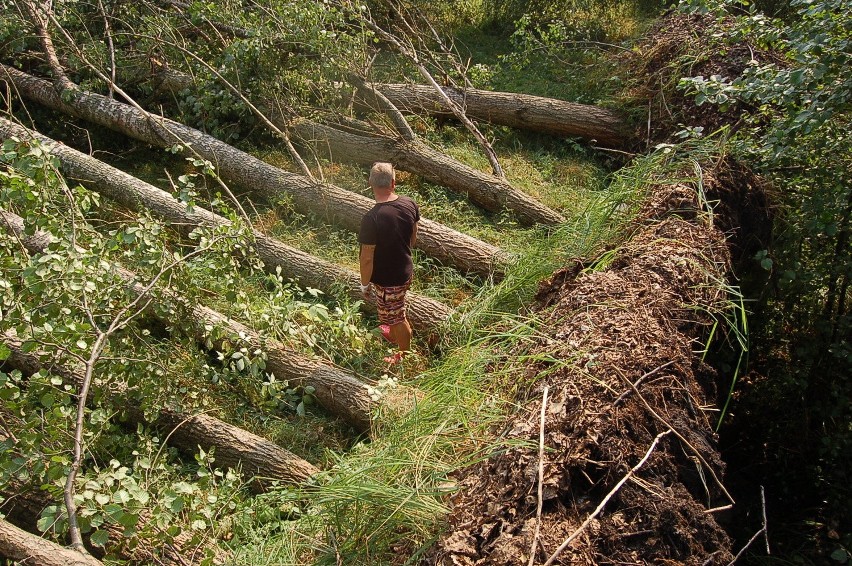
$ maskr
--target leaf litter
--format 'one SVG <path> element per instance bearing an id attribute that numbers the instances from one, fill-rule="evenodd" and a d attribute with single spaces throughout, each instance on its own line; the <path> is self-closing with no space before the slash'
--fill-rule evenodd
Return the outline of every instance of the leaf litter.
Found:
<path id="1" fill-rule="evenodd" d="M 732 502 L 723 484 L 725 467 L 718 452 L 715 425 L 718 374 L 701 359 L 702 343 L 728 299 L 725 283 L 731 260 L 727 236 L 707 211 L 695 188 L 682 184 L 657 186 L 632 227 L 633 235 L 604 268 L 589 268 L 577 262 L 558 271 L 541 284 L 536 300 L 542 319 L 542 334 L 530 352 L 539 361 L 525 369 L 535 383 L 502 435 L 505 449 L 457 473 L 458 491 L 450 498 L 449 528 L 426 560 L 442 566 L 525 565 L 530 563 L 542 564 L 579 528 L 627 473 L 641 461 L 658 434 L 673 430 L 660 440 L 645 462 L 604 505 L 601 511 L 551 563 L 556 564 L 726 564 L 732 559 L 731 542 L 717 518 Z M 704 171 L 704 196 L 722 199 L 740 193 L 725 186 L 738 173 L 722 160 L 717 171 Z M 541 525 L 536 536 L 539 461 L 538 450 L 542 394 L 546 385 L 550 392 L 545 413 Z"/>

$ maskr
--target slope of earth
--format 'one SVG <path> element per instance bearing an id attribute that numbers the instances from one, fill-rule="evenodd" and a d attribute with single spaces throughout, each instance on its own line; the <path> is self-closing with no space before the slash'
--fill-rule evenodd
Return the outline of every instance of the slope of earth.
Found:
<path id="1" fill-rule="evenodd" d="M 554 361 L 528 367 L 528 372 L 537 382 L 523 406 L 507 426 L 504 441 L 510 448 L 458 473 L 459 492 L 453 497 L 449 533 L 441 540 L 431 560 L 440 565 L 527 564 L 533 551 L 537 563 L 544 563 L 572 533 L 576 538 L 550 564 L 708 564 L 727 563 L 731 558 L 729 538 L 716 521 L 714 512 L 733 503 L 722 483 L 723 467 L 710 421 L 716 396 L 716 373 L 694 354 L 714 321 L 713 314 L 725 308 L 726 294 L 723 284 L 730 260 L 725 235 L 713 226 L 713 216 L 703 208 L 694 187 L 676 184 L 657 187 L 636 221 L 634 235 L 602 269 L 584 269 L 579 263 L 555 273 L 541 288 L 538 297 L 544 324 L 535 351 Z M 542 396 L 548 390 L 544 414 L 543 462 L 538 456 Z M 650 457 L 619 490 L 618 484 L 648 451 Z M 705 176 L 705 190 L 719 189 L 713 175 Z M 539 467 L 543 478 L 541 495 L 537 494 Z M 656 436 L 664 434 L 653 451 L 649 451 Z M 540 522 L 537 526 L 537 506 L 541 505 Z M 596 506 L 607 503 L 596 516 Z"/>

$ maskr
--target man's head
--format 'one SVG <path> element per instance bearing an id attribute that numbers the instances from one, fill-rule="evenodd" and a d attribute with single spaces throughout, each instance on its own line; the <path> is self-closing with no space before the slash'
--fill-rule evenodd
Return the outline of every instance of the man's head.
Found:
<path id="1" fill-rule="evenodd" d="M 374 190 L 387 191 L 393 191 L 395 184 L 395 174 L 394 169 L 391 163 L 383 162 L 375 162 L 371 168 L 368 183 Z"/>

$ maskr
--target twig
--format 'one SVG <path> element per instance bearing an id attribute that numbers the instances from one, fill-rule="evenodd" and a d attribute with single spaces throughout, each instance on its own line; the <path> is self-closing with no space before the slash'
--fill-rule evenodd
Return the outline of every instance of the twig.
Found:
<path id="1" fill-rule="evenodd" d="M 100 79 L 109 84 L 111 88 L 152 123 L 155 123 L 165 130 L 188 151 L 192 153 L 197 159 L 203 159 L 192 146 L 171 130 L 165 122 L 163 117 L 158 116 L 145 110 L 127 93 L 121 88 L 110 80 L 98 67 L 91 63 L 79 47 L 74 44 L 73 39 L 70 35 L 52 15 L 49 16 L 51 20 L 57 28 L 66 38 L 70 43 L 76 54 L 84 64 L 92 70 Z M 247 226 L 252 229 L 252 223 L 239 201 L 219 175 L 215 173 L 212 177 L 232 201 L 237 210 L 242 216 Z M 64 88 L 79 92 L 79 87 L 66 78 L 67 84 Z"/>
<path id="2" fill-rule="evenodd" d="M 732 566 L 741 556 L 750 545 L 762 534 L 764 535 L 766 542 L 766 546 L 767 554 L 770 554 L 770 551 L 768 537 L 766 511 L 764 487 L 761 485 L 761 496 L 763 516 L 763 524 L 761 529 L 757 531 L 737 554 L 727 566 Z"/>
<path id="3" fill-rule="evenodd" d="M 103 18 L 106 38 L 108 43 L 110 58 L 110 74 L 109 97 L 111 100 L 114 95 L 114 90 L 113 86 L 116 81 L 116 69 L 115 50 L 108 16 L 101 0 L 98 0 L 98 6 Z"/>
<path id="4" fill-rule="evenodd" d="M 538 488 L 537 499 L 536 524 L 533 538 L 530 549 L 530 554 L 528 566 L 533 566 L 540 531 L 543 502 L 543 489 L 544 447 L 544 439 L 545 419 L 549 386 L 544 387 L 541 409 L 540 423 L 539 446 Z"/>
<path id="5" fill-rule="evenodd" d="M 632 389 L 625 390 L 612 404 L 613 407 L 617 406 L 631 391 L 635 390 L 638 385 L 645 379 L 653 375 L 659 371 L 673 364 L 674 360 L 668 362 L 655 368 L 641 376 L 632 384 Z"/>
<path id="6" fill-rule="evenodd" d="M 146 472 L 145 477 L 145 483 L 147 487 L 149 479 L 150 471 L 155 469 L 155 465 L 168 441 L 175 432 L 186 423 L 202 415 L 215 410 L 215 408 L 211 408 L 189 415 L 176 425 L 172 429 L 166 436 L 157 452 L 151 462 L 151 465 Z"/>
<path id="7" fill-rule="evenodd" d="M 550 566 L 575 538 L 581 534 L 594 518 L 598 516 L 606 504 L 632 475 L 646 462 L 662 437 L 672 432 L 674 430 L 670 428 L 669 429 L 657 435 L 649 448 L 643 457 L 616 485 L 606 496 L 594 511 L 560 546 L 548 559 L 543 566 Z"/>
<path id="8" fill-rule="evenodd" d="M 506 178 L 493 147 L 466 113 L 462 107 L 456 103 L 438 83 L 421 60 L 416 50 L 408 46 L 404 45 L 402 41 L 391 33 L 379 26 L 368 15 L 363 17 L 362 22 L 379 37 L 391 44 L 399 53 L 408 58 L 427 82 L 432 87 L 439 98 L 456 117 L 477 140 L 485 153 L 492 168 L 493 174 L 502 180 Z"/>
<path id="9" fill-rule="evenodd" d="M 617 372 L 624 381 L 629 384 L 649 412 L 662 423 L 674 432 L 674 433 L 684 444 L 690 448 L 707 468 L 721 490 L 732 504 L 736 502 L 734 499 L 723 485 L 713 469 L 700 452 L 681 434 L 665 419 L 656 412 L 629 379 L 619 372 Z"/>

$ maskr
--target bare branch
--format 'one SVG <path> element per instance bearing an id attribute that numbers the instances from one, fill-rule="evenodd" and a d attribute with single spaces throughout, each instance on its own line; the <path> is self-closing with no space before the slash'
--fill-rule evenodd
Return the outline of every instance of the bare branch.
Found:
<path id="1" fill-rule="evenodd" d="M 761 496 L 763 519 L 763 523 L 762 528 L 755 533 L 744 546 L 728 564 L 727 566 L 732 566 L 741 556 L 752 543 L 762 534 L 764 535 L 766 546 L 767 555 L 770 554 L 767 525 L 766 508 L 764 487 L 761 485 Z"/>
<path id="2" fill-rule="evenodd" d="M 350 74 L 350 80 L 357 89 L 365 93 L 375 101 L 376 105 L 388 115 L 393 122 L 397 132 L 401 137 L 407 141 L 412 141 L 416 139 L 416 135 L 411 128 L 405 118 L 396 106 L 383 94 L 370 83 L 366 81 L 360 76 L 356 74 Z"/>
<path id="3" fill-rule="evenodd" d="M 540 532 L 543 502 L 544 460 L 544 438 L 545 420 L 549 387 L 545 385 L 543 393 L 540 418 L 539 447 L 538 488 L 537 499 L 536 524 L 533 539 L 531 545 L 528 566 L 533 566 Z"/>
<path id="4" fill-rule="evenodd" d="M 594 511 L 586 519 L 557 549 L 548 559 L 543 566 L 550 566 L 557 558 L 569 545 L 578 536 L 586 529 L 593 519 L 597 517 L 603 509 L 606 504 L 647 460 L 662 437 L 672 432 L 671 428 L 656 436 L 651 445 L 643 457 L 616 485 L 605 497 Z"/>
<path id="5" fill-rule="evenodd" d="M 504 178 L 504 173 L 492 146 L 478 128 L 467 116 L 463 108 L 450 98 L 422 62 L 417 50 L 411 45 L 405 45 L 399 38 L 377 25 L 369 15 L 362 15 L 364 24 L 379 37 L 390 44 L 401 54 L 408 58 L 415 66 L 420 74 L 432 87 L 443 102 L 474 136 L 485 152 L 494 174 L 500 178 Z"/>
<path id="6" fill-rule="evenodd" d="M 110 61 L 110 79 L 111 77 L 110 86 L 109 97 L 113 98 L 113 84 L 115 84 L 116 74 L 116 69 L 115 52 L 108 15 L 106 13 L 102 0 L 98 0 L 98 6 L 104 21 L 105 33 L 107 40 L 109 49 Z"/>
<path id="7" fill-rule="evenodd" d="M 109 85 L 133 107 L 140 112 L 149 120 L 155 120 L 159 117 L 145 110 L 126 92 L 107 77 L 98 67 L 91 63 L 82 51 L 77 47 L 70 35 L 55 18 L 54 14 L 49 14 L 50 20 L 66 38 L 74 49 L 76 54 L 84 64 L 92 70 L 98 77 Z M 239 201 L 217 173 L 214 178 L 219 185 L 231 200 L 248 226 L 252 226 L 251 220 L 241 205 Z M 162 126 L 180 143 L 198 159 L 203 159 L 193 148 L 170 129 L 166 123 L 159 121 Z M 79 87 L 65 77 L 69 88 L 76 91 Z"/>
<path id="8" fill-rule="evenodd" d="M 35 28 L 48 64 L 54 77 L 54 81 L 60 86 L 62 90 L 73 89 L 75 85 L 68 78 L 61 63 L 58 58 L 57 53 L 50 34 L 47 28 L 48 23 L 52 17 L 52 10 L 50 2 L 44 2 L 39 6 L 32 0 L 24 0 L 23 5 L 24 9 L 28 14 Z"/>

